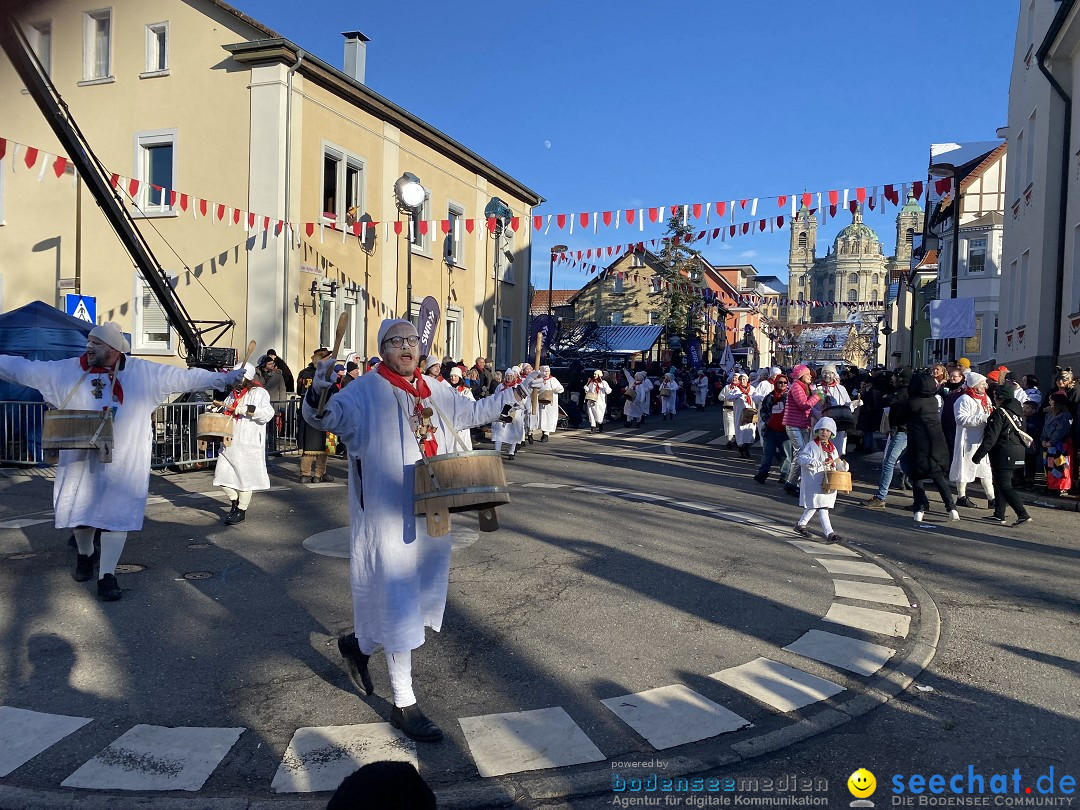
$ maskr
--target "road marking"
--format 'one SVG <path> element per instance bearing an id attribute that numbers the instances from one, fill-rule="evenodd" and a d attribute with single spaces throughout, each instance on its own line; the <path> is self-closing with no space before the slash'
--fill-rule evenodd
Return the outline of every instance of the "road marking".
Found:
<path id="1" fill-rule="evenodd" d="M 660 430 L 656 430 L 643 433 L 637 434 L 637 438 L 647 439 L 650 438 L 656 438 L 670 433 L 670 429 L 664 429 Z"/>
<path id="2" fill-rule="evenodd" d="M 825 545 L 811 541 L 789 540 L 788 542 L 805 552 L 816 555 L 835 555 L 855 557 L 860 557 L 857 553 L 839 544 L 833 544 Z"/>
<path id="3" fill-rule="evenodd" d="M 544 709 L 461 718 L 458 721 L 481 777 L 490 777 L 526 771 L 603 761 L 606 757 L 561 706 Z"/>
<path id="4" fill-rule="evenodd" d="M 378 761 L 407 762 L 418 768 L 416 744 L 388 723 L 374 723 L 359 725 L 299 728 L 295 731 L 271 784 L 271 789 L 278 793 L 303 793 L 335 790 L 344 778 L 363 765 Z"/>
<path id="5" fill-rule="evenodd" d="M 244 728 L 163 727 L 140 724 L 132 728 L 63 781 L 61 786 L 96 789 L 161 791 L 172 790 L 199 791 L 243 732 Z"/>
<path id="6" fill-rule="evenodd" d="M 727 435 L 722 435 L 706 443 L 707 446 L 711 446 L 726 445 L 731 439 Z"/>
<path id="7" fill-rule="evenodd" d="M 835 574 L 892 579 L 891 575 L 877 565 L 870 563 L 843 559 L 831 559 L 825 558 L 816 560 L 831 574 Z"/>
<path id="8" fill-rule="evenodd" d="M 793 643 L 783 648 L 787 651 L 866 676 L 874 675 L 897 651 L 892 648 L 818 630 L 810 630 Z"/>
<path id="9" fill-rule="evenodd" d="M 527 483 L 520 485 L 524 487 L 535 488 L 558 489 L 568 487 L 568 484 L 564 484 L 540 482 L 534 483 Z"/>
<path id="10" fill-rule="evenodd" d="M 696 438 L 705 435 L 712 431 L 693 430 L 675 436 L 671 436 L 666 439 L 667 441 L 676 442 L 689 442 Z"/>
<path id="11" fill-rule="evenodd" d="M 36 525 L 52 522 L 50 518 L 42 519 L 21 518 L 0 522 L 0 529 L 21 529 Z"/>
<path id="12" fill-rule="evenodd" d="M 908 635 L 911 616 L 880 610 L 833 603 L 823 620 L 829 622 L 882 635 L 904 638 Z"/>
<path id="13" fill-rule="evenodd" d="M 844 691 L 845 687 L 795 668 L 760 656 L 751 662 L 714 673 L 710 677 L 782 712 L 790 712 L 802 707 L 831 697 Z"/>
<path id="14" fill-rule="evenodd" d="M 834 580 L 835 596 L 840 597 L 889 604 L 904 607 L 910 606 L 907 594 L 900 588 L 895 586 L 844 580 Z"/>
<path id="15" fill-rule="evenodd" d="M 44 713 L 4 706 L 0 710 L 0 777 L 5 777 L 33 758 L 89 722 L 91 718 L 76 717 Z"/>
<path id="16" fill-rule="evenodd" d="M 751 726 L 749 721 L 683 685 L 678 684 L 602 700 L 603 704 L 657 749 L 663 749 L 701 740 Z"/>

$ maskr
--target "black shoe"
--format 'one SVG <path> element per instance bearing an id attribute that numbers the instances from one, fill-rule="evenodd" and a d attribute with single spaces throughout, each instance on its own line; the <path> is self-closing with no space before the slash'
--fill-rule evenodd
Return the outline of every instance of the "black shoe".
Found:
<path id="1" fill-rule="evenodd" d="M 838 534 L 834 532 L 834 533 L 829 534 L 825 541 L 829 544 L 837 544 L 843 542 L 843 538 Z"/>
<path id="2" fill-rule="evenodd" d="M 319 479 L 322 482 L 333 482 L 337 480 L 333 475 L 325 474 Z"/>
<path id="3" fill-rule="evenodd" d="M 299 479 L 299 483 L 303 484 L 312 483 L 312 476 L 305 476 L 301 475 Z"/>
<path id="4" fill-rule="evenodd" d="M 961 506 L 967 508 L 978 508 L 976 504 L 972 500 L 966 496 L 956 499 L 956 506 Z"/>
<path id="5" fill-rule="evenodd" d="M 602 422 L 598 427 L 599 432 L 602 433 L 604 432 L 604 426 Z"/>
<path id="6" fill-rule="evenodd" d="M 983 516 L 983 520 L 994 523 L 998 524 L 1003 525 L 1007 522 L 1005 517 L 1003 516 L 1000 517 L 996 515 Z"/>
<path id="7" fill-rule="evenodd" d="M 511 461 L 515 459 L 515 453 L 510 453 L 507 460 Z"/>
<path id="8" fill-rule="evenodd" d="M 222 521 L 227 525 L 234 525 L 243 522 L 246 518 L 246 511 L 235 507 Z"/>
<path id="9" fill-rule="evenodd" d="M 533 438 L 531 433 L 526 434 L 526 440 L 529 445 L 533 444 Z"/>
<path id="10" fill-rule="evenodd" d="M 1016 527 L 1025 525 L 1032 522 L 1032 517 L 1029 515 L 1023 515 L 1025 516 L 1018 517 L 1016 521 L 1011 525 Z"/>
<path id="11" fill-rule="evenodd" d="M 799 497 L 799 487 L 793 484 L 785 483 L 784 488 L 785 493 L 792 497 Z"/>
<path id="12" fill-rule="evenodd" d="M 106 574 L 98 579 L 97 588 L 99 598 L 103 601 L 116 601 L 122 598 L 122 590 L 119 586 L 115 575 L 111 574 Z"/>
<path id="13" fill-rule="evenodd" d="M 339 651 L 345 661 L 347 670 L 350 678 L 356 687 L 369 696 L 375 691 L 368 667 L 370 656 L 363 654 L 360 649 L 354 633 L 339 637 L 337 644 Z"/>
<path id="14" fill-rule="evenodd" d="M 548 441 L 548 434 L 544 433 L 542 433 L 540 441 L 543 443 Z"/>
<path id="15" fill-rule="evenodd" d="M 435 742 L 441 740 L 443 736 L 442 730 L 421 711 L 417 703 L 404 708 L 393 707 L 390 718 L 390 724 L 399 729 L 407 736 L 416 741 L 429 742 Z"/>
<path id="16" fill-rule="evenodd" d="M 87 555 L 77 554 L 76 566 L 72 574 L 74 580 L 78 582 L 84 582 L 89 580 L 93 577 L 94 565 L 94 555 Z"/>
<path id="17" fill-rule="evenodd" d="M 805 526 L 798 524 L 794 525 L 794 531 L 801 536 L 805 538 L 811 538 L 812 534 L 810 530 Z"/>
<path id="18" fill-rule="evenodd" d="M 763 474 L 764 473 L 759 473 L 754 476 L 755 481 L 760 484 L 766 484 L 768 476 L 767 473 Z"/>

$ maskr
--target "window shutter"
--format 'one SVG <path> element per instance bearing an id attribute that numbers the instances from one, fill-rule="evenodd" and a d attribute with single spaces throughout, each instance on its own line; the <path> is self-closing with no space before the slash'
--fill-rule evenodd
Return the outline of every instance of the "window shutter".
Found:
<path id="1" fill-rule="evenodd" d="M 167 348 L 169 340 L 169 324 L 165 311 L 153 293 L 149 285 L 144 281 L 142 285 L 141 318 L 141 328 L 143 343 L 146 348 Z"/>

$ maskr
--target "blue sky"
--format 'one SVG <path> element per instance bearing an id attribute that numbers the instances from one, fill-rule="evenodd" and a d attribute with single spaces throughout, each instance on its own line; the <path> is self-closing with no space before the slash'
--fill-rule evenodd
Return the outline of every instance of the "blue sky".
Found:
<path id="1" fill-rule="evenodd" d="M 834 0 L 827 2 L 697 0 L 675 3 L 634 0 L 541 0 L 529 3 L 315 3 L 298 15 L 296 3 L 282 0 L 233 0 L 234 5 L 335 66 L 342 66 L 342 31 L 357 29 L 368 35 L 367 85 L 472 149 L 547 199 L 536 214 L 576 213 L 765 196 L 912 180 L 924 176 L 932 142 L 991 140 L 1007 120 L 1007 96 L 1018 9 L 1018 0 L 909 0 L 905 3 Z M 786 277 L 787 230 L 703 247 L 705 257 L 717 264 L 752 262 L 760 273 Z M 549 247 L 560 240 L 576 250 L 658 237 L 662 227 L 624 228 L 570 235 L 556 230 L 534 237 L 533 283 L 547 289 Z M 895 209 L 865 217 L 892 252 Z M 577 288 L 590 278 L 580 270 L 556 267 L 555 288 Z M 819 255 L 846 221 L 837 218 L 819 231 Z"/>

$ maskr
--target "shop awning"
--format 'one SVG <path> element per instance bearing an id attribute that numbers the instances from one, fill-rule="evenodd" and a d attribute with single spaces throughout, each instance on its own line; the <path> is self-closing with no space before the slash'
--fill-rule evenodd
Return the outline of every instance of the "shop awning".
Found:
<path id="1" fill-rule="evenodd" d="M 656 343 L 663 331 L 663 325 L 651 326 L 600 326 L 591 331 L 579 344 L 567 348 L 571 351 L 581 353 L 615 355 L 632 355 L 650 351 Z"/>

